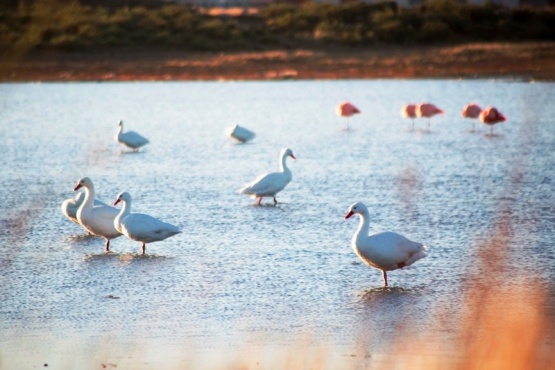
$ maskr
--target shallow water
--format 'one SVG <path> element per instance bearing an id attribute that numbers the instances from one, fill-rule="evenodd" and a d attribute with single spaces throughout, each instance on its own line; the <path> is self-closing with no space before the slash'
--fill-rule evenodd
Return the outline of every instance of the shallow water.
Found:
<path id="1" fill-rule="evenodd" d="M 507 268 L 532 289 L 544 289 L 555 277 L 554 243 L 555 207 L 555 84 L 502 81 L 373 80 L 347 81 L 17 84 L 0 84 L 0 166 L 0 245 L 0 355 L 9 361 L 55 361 L 70 352 L 73 359 L 105 353 L 114 358 L 179 356 L 183 348 L 235 350 L 256 342 L 291 344 L 298 338 L 373 353 L 385 353 L 400 324 L 409 334 L 432 333 L 430 346 L 453 339 L 454 332 L 436 327 L 438 305 L 446 317 L 459 310 L 475 261 L 477 245 L 489 239 L 501 214 L 508 214 L 512 235 L 507 247 Z M 99 198 L 110 203 L 121 190 L 131 192 L 134 211 L 150 214 L 180 227 L 184 233 L 147 246 L 147 256 L 139 256 L 140 244 L 121 237 L 112 241 L 112 254 L 103 254 L 103 239 L 85 236 L 81 228 L 64 218 L 59 209 L 81 176 L 91 176 Z M 360 263 L 349 244 L 359 221 L 342 219 L 350 203 L 364 201 L 371 212 L 371 230 L 393 230 L 430 246 L 430 255 L 409 268 L 389 273 L 390 289 L 382 288 L 381 273 Z M 288 161 L 294 179 L 278 197 L 280 204 L 275 208 L 269 198 L 262 207 L 236 191 L 259 174 L 277 169 L 279 150 L 290 146 L 298 159 Z M 461 108 L 470 101 L 498 107 L 510 120 L 490 131 L 477 123 L 477 132 L 470 132 L 471 123 L 460 116 Z M 399 112 L 404 103 L 430 101 L 446 111 L 446 115 L 433 117 L 429 134 L 424 120 L 417 120 L 415 131 Z M 138 153 L 128 153 L 114 141 L 117 121 L 123 118 L 126 130 L 136 130 L 152 142 Z M 225 129 L 236 122 L 256 132 L 256 138 L 248 144 L 237 145 L 224 136 Z M 334 107 L 345 99 L 355 103 L 363 113 L 350 119 L 350 130 L 344 130 L 346 120 L 335 116 Z"/>

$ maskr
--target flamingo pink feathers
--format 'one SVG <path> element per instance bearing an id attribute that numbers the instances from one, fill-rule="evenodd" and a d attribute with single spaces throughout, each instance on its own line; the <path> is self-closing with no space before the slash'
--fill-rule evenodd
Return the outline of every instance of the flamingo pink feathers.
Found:
<path id="1" fill-rule="evenodd" d="M 490 135 L 493 135 L 493 126 L 496 124 L 501 122 L 505 122 L 507 119 L 504 115 L 499 112 L 495 107 L 488 107 L 481 112 L 479 116 L 480 120 L 483 124 L 490 125 L 491 127 Z"/>
<path id="2" fill-rule="evenodd" d="M 475 126 L 475 122 L 474 120 L 479 118 L 479 116 L 482 111 L 481 107 L 474 103 L 470 103 L 465 106 L 462 111 L 461 114 L 464 118 L 472 119 L 473 121 L 472 122 L 473 126 L 471 131 L 474 132 Z"/>
<path id="3" fill-rule="evenodd" d="M 412 128 L 414 131 L 414 118 L 416 118 L 417 117 L 416 112 L 416 105 L 412 104 L 407 104 L 409 105 L 404 106 L 401 111 L 401 115 L 406 118 L 411 118 L 412 122 Z"/>
<path id="4" fill-rule="evenodd" d="M 337 115 L 341 117 L 345 117 L 349 118 L 355 114 L 357 114 L 361 113 L 359 109 L 349 102 L 343 102 L 337 106 L 336 111 Z M 349 126 L 349 120 L 347 120 L 347 129 Z"/>
<path id="5" fill-rule="evenodd" d="M 416 108 L 416 115 L 419 117 L 424 117 L 428 118 L 428 131 L 430 131 L 430 118 L 437 114 L 442 114 L 445 112 L 444 111 L 432 104 L 428 103 L 421 103 L 423 104 L 419 104 Z"/>

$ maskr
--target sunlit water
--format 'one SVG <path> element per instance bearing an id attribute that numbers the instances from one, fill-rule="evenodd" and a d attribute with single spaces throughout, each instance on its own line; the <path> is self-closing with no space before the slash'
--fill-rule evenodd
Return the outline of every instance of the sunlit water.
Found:
<path id="1" fill-rule="evenodd" d="M 239 350 L 251 343 L 290 344 L 301 338 L 371 354 L 386 351 L 400 324 L 409 333 L 430 332 L 437 342 L 452 340 L 454 333 L 436 327 L 438 304 L 445 316 L 460 309 L 466 273 L 473 268 L 477 245 L 489 239 L 502 209 L 509 208 L 512 231 L 506 264 L 532 289 L 544 289 L 555 276 L 554 242 L 555 206 L 555 84 L 502 81 L 375 81 L 8 84 L 0 85 L 0 340 L 1 356 L 35 365 L 71 354 L 72 359 L 99 353 L 117 358 L 178 356 L 184 348 Z M 103 239 L 85 236 L 82 229 L 63 217 L 58 206 L 74 194 L 72 189 L 81 176 L 91 176 L 100 199 L 110 203 L 121 190 L 131 192 L 134 211 L 152 215 L 179 226 L 184 233 L 147 246 L 147 257 L 139 256 L 140 244 L 121 237 L 112 241 L 112 254 L 103 254 Z M 382 288 L 381 273 L 360 263 L 349 244 L 359 220 L 342 219 L 350 203 L 363 200 L 371 211 L 371 229 L 396 231 L 430 246 L 430 255 L 409 268 L 389 273 L 390 289 Z M 260 174 L 277 169 L 279 150 L 290 146 L 298 159 L 287 161 L 294 175 L 291 184 L 279 195 L 277 208 L 268 198 L 261 207 L 237 190 Z M 488 136 L 489 128 L 477 124 L 477 132 L 470 132 L 471 122 L 460 117 L 461 108 L 470 101 L 498 107 L 509 119 Z M 399 113 L 404 103 L 430 101 L 447 112 L 432 119 L 430 133 L 425 132 L 426 120 L 416 120 L 416 130 Z M 130 128 L 148 137 L 152 143 L 138 153 L 128 153 L 113 140 L 119 118 Z M 239 146 L 225 137 L 224 130 L 235 122 L 257 132 L 253 142 Z M 344 130 L 347 121 L 334 115 L 335 106 L 346 99 L 356 104 L 363 113 L 350 119 L 350 130 Z"/>

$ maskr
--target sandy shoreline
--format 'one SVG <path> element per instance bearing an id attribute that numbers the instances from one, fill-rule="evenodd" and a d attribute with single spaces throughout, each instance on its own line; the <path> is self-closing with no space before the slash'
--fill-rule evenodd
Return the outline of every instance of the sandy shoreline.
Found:
<path id="1" fill-rule="evenodd" d="M 35 53 L 19 57 L 5 55 L 0 62 L 0 82 L 46 81 L 124 81 L 225 80 L 314 79 L 429 78 L 503 78 L 525 80 L 555 81 L 555 42 L 531 42 L 527 43 L 477 43 L 452 46 L 404 47 L 379 47 L 363 49 L 321 50 L 282 50 L 251 52 L 210 53 L 167 51 L 121 51 L 94 53 Z"/>

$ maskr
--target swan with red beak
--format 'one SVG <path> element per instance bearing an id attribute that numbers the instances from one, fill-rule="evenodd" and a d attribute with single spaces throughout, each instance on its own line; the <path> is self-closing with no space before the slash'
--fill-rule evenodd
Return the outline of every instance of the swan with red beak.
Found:
<path id="1" fill-rule="evenodd" d="M 381 232 L 368 235 L 369 227 L 369 212 L 365 204 L 358 202 L 350 206 L 350 207 L 344 219 L 348 219 L 354 215 L 360 216 L 360 223 L 358 229 L 352 239 L 352 245 L 355 252 L 362 261 L 371 267 L 381 270 L 385 287 L 388 287 L 387 272 L 405 267 L 411 265 L 420 259 L 427 256 L 426 252 L 428 248 L 423 244 L 409 240 L 405 236 L 392 232 Z"/>
<path id="2" fill-rule="evenodd" d="M 259 198 L 257 204 L 260 205 L 263 197 L 272 197 L 275 205 L 277 205 L 276 194 L 284 189 L 288 183 L 292 180 L 292 174 L 286 163 L 286 158 L 289 157 L 296 159 L 291 149 L 287 148 L 281 151 L 280 156 L 280 172 L 269 173 L 261 176 L 243 187 L 240 191 L 240 193 Z"/>

